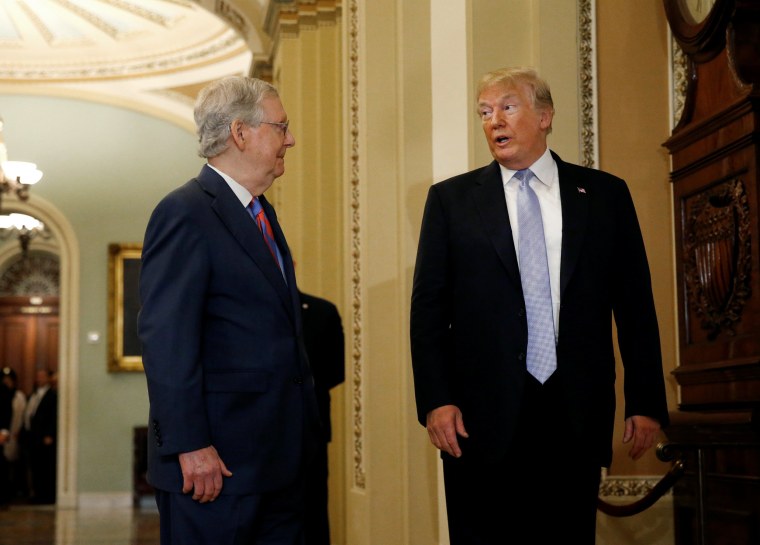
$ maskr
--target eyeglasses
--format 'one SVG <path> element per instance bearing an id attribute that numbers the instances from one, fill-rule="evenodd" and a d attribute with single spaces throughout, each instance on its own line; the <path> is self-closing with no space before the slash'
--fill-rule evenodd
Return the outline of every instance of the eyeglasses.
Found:
<path id="1" fill-rule="evenodd" d="M 288 131 L 289 125 L 289 120 L 285 122 L 273 122 L 263 121 L 260 123 L 276 126 L 280 128 L 282 130 L 283 136 L 286 136 Z"/>

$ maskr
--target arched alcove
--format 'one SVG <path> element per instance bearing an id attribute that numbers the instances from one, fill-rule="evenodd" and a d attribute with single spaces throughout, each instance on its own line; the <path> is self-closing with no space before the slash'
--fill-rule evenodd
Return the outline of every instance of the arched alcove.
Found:
<path id="1" fill-rule="evenodd" d="M 60 507 L 76 507 L 77 490 L 76 479 L 77 455 L 77 439 L 76 432 L 78 420 L 77 402 L 78 398 L 78 314 L 77 310 L 79 297 L 79 246 L 72 226 L 54 205 L 33 194 L 27 201 L 21 201 L 12 197 L 4 199 L 3 210 L 28 214 L 42 221 L 51 234 L 51 238 L 31 246 L 32 250 L 47 252 L 58 256 L 60 280 L 59 289 L 59 328 L 58 351 L 59 391 L 57 471 L 57 502 Z M 0 263 L 6 263 L 21 251 L 19 247 L 6 243 L 0 250 Z"/>

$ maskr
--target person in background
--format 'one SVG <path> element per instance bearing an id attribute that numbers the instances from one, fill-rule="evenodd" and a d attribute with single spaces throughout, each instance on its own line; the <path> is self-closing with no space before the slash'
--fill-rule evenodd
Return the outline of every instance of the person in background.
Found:
<path id="1" fill-rule="evenodd" d="M 27 401 L 24 393 L 18 387 L 16 371 L 10 367 L 3 367 L 2 372 L 2 381 L 12 394 L 11 407 L 11 418 L 9 428 L 9 436 L 3 447 L 3 454 L 8 464 L 9 478 L 8 496 L 11 500 L 25 490 L 24 472 L 21 461 L 20 450 L 20 434 L 23 426 L 24 416 Z"/>
<path id="2" fill-rule="evenodd" d="M 424 209 L 412 289 L 410 334 L 417 416 L 442 458 L 451 545 L 594 543 L 601 468 L 611 465 L 616 373 L 613 346 L 613 315 L 624 370 L 624 439 L 632 459 L 637 460 L 654 444 L 668 419 L 659 333 L 646 252 L 632 198 L 624 180 L 608 173 L 567 163 L 547 146 L 555 109 L 548 84 L 533 69 L 516 67 L 490 71 L 480 80 L 476 94 L 478 116 L 494 161 L 488 165 L 432 185 Z"/>
<path id="3" fill-rule="evenodd" d="M 31 474 L 31 485 L 32 491 L 31 502 L 37 504 L 55 504 L 56 493 L 57 416 L 58 412 L 57 392 L 51 385 L 55 373 L 49 369 L 37 369 L 35 376 L 35 389 L 29 398 L 25 413 L 25 426 L 27 437 L 29 467 Z"/>
<path id="4" fill-rule="evenodd" d="M 344 334 L 341 318 L 336 306 L 328 300 L 299 291 L 302 312 L 304 341 L 314 379 L 319 412 L 324 430 L 324 445 L 317 452 L 316 457 L 307 476 L 306 494 L 307 498 L 306 534 L 305 545 L 331 545 L 328 511 L 328 444 L 331 440 L 330 390 L 345 381 L 345 361 Z"/>
<path id="5" fill-rule="evenodd" d="M 260 79 L 234 76 L 214 81 L 200 91 L 194 112 L 200 145 L 199 154 L 208 160 L 197 176 L 162 198 L 152 213 L 144 236 L 140 280 L 141 309 L 137 321 L 149 398 L 148 482 L 156 489 L 162 545 L 245 545 L 265 544 L 294 545 L 303 543 L 306 468 L 316 451 L 322 433 L 311 374 L 303 341 L 300 303 L 291 253 L 273 208 L 263 194 L 285 170 L 284 155 L 296 143 L 276 88 Z"/>
<path id="6" fill-rule="evenodd" d="M 13 396 L 4 379 L 0 384 L 0 447 L 4 447 L 11 439 L 12 404 Z M 0 455 L 0 509 L 4 509 L 11 500 L 10 469 L 8 461 L 4 455 Z"/>

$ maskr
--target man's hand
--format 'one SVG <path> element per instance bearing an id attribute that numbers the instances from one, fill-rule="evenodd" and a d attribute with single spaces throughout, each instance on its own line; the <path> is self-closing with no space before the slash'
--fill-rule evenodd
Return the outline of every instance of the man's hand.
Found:
<path id="1" fill-rule="evenodd" d="M 183 484 L 182 493 L 193 493 L 192 499 L 204 503 L 215 500 L 219 495 L 223 486 L 223 477 L 231 477 L 232 473 L 228 470 L 213 446 L 209 446 L 195 451 L 179 454 L 179 460 L 183 477 Z"/>
<path id="2" fill-rule="evenodd" d="M 659 434 L 661 428 L 659 422 L 651 417 L 635 415 L 625 419 L 625 429 L 623 439 L 623 443 L 627 443 L 633 440 L 629 455 L 633 460 L 637 460 L 653 445 Z"/>
<path id="3" fill-rule="evenodd" d="M 441 450 L 457 458 L 462 455 L 458 442 L 457 435 L 467 438 L 468 436 L 463 423 L 462 414 L 458 407 L 451 405 L 447 405 L 436 408 L 428 413 L 426 419 L 426 427 L 432 444 Z"/>

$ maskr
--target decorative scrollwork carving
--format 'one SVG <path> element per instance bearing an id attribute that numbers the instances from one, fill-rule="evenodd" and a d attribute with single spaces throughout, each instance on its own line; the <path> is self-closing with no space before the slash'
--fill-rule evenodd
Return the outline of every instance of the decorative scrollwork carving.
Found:
<path id="1" fill-rule="evenodd" d="M 708 331 L 708 339 L 714 339 L 722 330 L 731 335 L 735 334 L 734 326 L 740 319 L 743 308 L 750 295 L 751 243 L 750 214 L 744 183 L 737 178 L 721 183 L 691 197 L 685 201 L 684 248 L 684 275 L 687 291 L 687 307 L 694 310 L 701 321 L 701 327 Z"/>
<path id="2" fill-rule="evenodd" d="M 32 251 L 25 257 L 18 256 L 5 270 L 0 273 L 0 296 L 23 296 L 32 294 L 36 295 L 53 296 L 59 296 L 60 272 L 59 257 L 48 254 Z"/>

